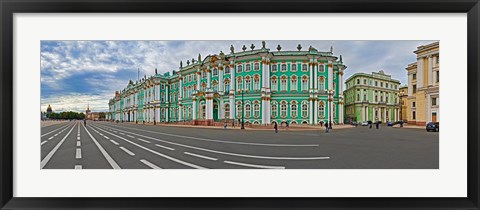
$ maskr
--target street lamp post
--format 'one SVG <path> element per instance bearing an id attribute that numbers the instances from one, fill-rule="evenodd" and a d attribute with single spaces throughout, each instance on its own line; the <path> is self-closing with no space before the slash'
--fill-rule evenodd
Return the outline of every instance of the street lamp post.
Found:
<path id="1" fill-rule="evenodd" d="M 156 110 L 154 105 L 154 116 L 153 117 L 154 121 L 154 125 L 156 125 L 156 118 L 155 120 L 156 114 Z"/>
<path id="2" fill-rule="evenodd" d="M 245 129 L 244 124 L 244 94 L 245 90 L 243 89 L 241 90 L 242 100 L 242 116 L 241 129 Z"/>
<path id="3" fill-rule="evenodd" d="M 333 99 L 333 90 L 329 90 L 329 97 L 330 95 L 329 100 L 330 105 L 329 116 L 329 125 L 328 125 L 331 130 L 332 126 L 332 115 L 333 105 L 332 101 Z"/>

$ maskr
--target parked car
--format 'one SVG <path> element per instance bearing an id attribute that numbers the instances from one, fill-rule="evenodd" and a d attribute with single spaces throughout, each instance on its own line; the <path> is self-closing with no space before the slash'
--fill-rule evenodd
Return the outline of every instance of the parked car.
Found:
<path id="1" fill-rule="evenodd" d="M 367 126 L 368 124 L 368 122 L 366 121 L 364 121 L 360 124 L 363 126 Z"/>
<path id="2" fill-rule="evenodd" d="M 393 126 L 399 124 L 403 123 L 401 122 L 403 121 L 394 121 L 396 122 L 391 121 L 390 122 L 389 121 L 387 125 L 389 126 Z"/>
<path id="3" fill-rule="evenodd" d="M 358 125 L 358 122 L 354 121 L 350 124 L 354 126 Z"/>
<path id="4" fill-rule="evenodd" d="M 433 131 L 438 132 L 439 130 L 439 122 L 429 122 L 426 126 L 426 130 L 429 131 Z"/>

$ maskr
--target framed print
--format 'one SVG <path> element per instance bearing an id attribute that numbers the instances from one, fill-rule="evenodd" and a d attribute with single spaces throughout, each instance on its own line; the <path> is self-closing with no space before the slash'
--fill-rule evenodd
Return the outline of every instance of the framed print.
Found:
<path id="1" fill-rule="evenodd" d="M 231 2 L 189 0 L 177 2 L 159 1 L 25 2 L 2 1 L 2 58 L 2 72 L 1 209 L 65 209 L 74 208 L 97 209 L 269 209 L 276 208 L 299 209 L 372 209 L 478 209 L 478 1 L 424 1 L 402 2 L 343 1 L 335 2 L 316 1 L 300 2 L 287 1 Z"/>

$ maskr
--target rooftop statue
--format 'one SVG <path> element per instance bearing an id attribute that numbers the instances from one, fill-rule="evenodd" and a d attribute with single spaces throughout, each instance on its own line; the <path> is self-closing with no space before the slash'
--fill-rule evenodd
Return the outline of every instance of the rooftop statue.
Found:
<path id="1" fill-rule="evenodd" d="M 242 50 L 245 51 L 247 49 L 245 45 L 243 45 Z"/>
<path id="2" fill-rule="evenodd" d="M 181 60 L 180 62 L 180 68 L 184 67 L 183 66 L 183 64 Z"/>
<path id="3" fill-rule="evenodd" d="M 232 45 L 231 44 L 230 49 L 231 54 L 235 53 L 234 52 L 234 46 Z"/>
<path id="4" fill-rule="evenodd" d="M 266 42 L 264 41 L 262 41 L 262 49 L 265 49 L 266 47 Z"/>
<path id="5" fill-rule="evenodd" d="M 250 47 L 252 51 L 253 51 L 255 47 L 254 43 L 253 45 L 252 43 Z"/>
<path id="6" fill-rule="evenodd" d="M 190 66 L 190 61 L 188 59 L 186 62 L 188 67 L 189 64 Z"/>
<path id="7" fill-rule="evenodd" d="M 297 51 L 301 51 L 302 47 L 301 44 L 298 44 L 297 49 L 299 50 Z"/>
<path id="8" fill-rule="evenodd" d="M 277 50 L 280 51 L 282 48 L 280 44 L 277 46 Z"/>
<path id="9" fill-rule="evenodd" d="M 201 62 L 202 58 L 201 60 L 201 54 L 199 54 L 198 57 L 198 62 Z"/>

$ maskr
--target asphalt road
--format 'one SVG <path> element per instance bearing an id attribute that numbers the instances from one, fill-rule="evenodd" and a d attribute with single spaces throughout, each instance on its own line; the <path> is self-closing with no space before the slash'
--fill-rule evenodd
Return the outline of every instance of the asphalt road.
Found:
<path id="1" fill-rule="evenodd" d="M 41 169 L 185 169 L 439 169 L 439 134 L 418 129 L 394 128 L 383 126 L 378 129 L 359 126 L 355 128 L 333 130 L 326 134 L 322 128 L 317 131 L 281 131 L 276 134 L 272 131 L 259 131 L 247 130 L 191 128 L 166 126 L 138 125 L 134 124 L 87 121 L 86 128 L 82 121 L 72 121 L 42 128 L 41 141 Z"/>

